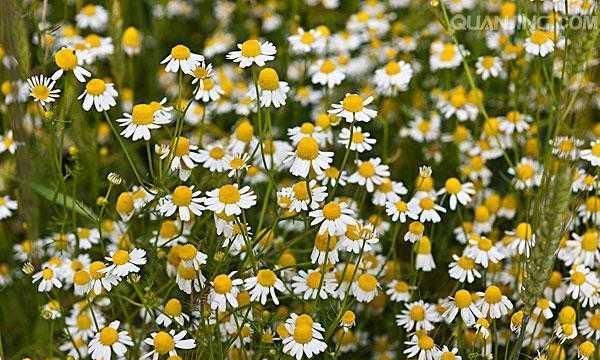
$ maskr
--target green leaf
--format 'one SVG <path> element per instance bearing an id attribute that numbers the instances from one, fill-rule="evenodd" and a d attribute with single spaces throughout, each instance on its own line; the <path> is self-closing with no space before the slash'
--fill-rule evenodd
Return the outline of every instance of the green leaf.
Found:
<path id="1" fill-rule="evenodd" d="M 27 181 L 31 189 L 47 200 L 52 202 L 58 205 L 63 206 L 70 210 L 74 211 L 96 223 L 99 221 L 99 217 L 94 213 L 94 211 L 85 205 L 69 196 L 51 189 L 42 184 L 31 181 Z"/>

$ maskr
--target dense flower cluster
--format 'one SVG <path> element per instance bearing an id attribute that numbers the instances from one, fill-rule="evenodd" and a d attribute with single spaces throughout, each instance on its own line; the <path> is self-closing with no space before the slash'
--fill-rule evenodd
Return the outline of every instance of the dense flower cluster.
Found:
<path id="1" fill-rule="evenodd" d="M 429 3 L 407 0 L 247 2 L 170 0 L 157 2 L 108 1 L 109 5 L 45 2 L 32 19 L 14 18 L 22 26 L 0 46 L 2 107 L 0 207 L 6 253 L 0 253 L 0 292 L 21 291 L 42 304 L 30 317 L 43 322 L 49 344 L 26 347 L 27 339 L 5 334 L 11 320 L 0 328 L 14 354 L 35 358 L 112 359 L 257 359 L 350 358 L 442 360 L 475 358 L 600 359 L 600 181 L 600 123 L 594 121 L 600 106 L 597 53 L 600 28 L 574 29 L 559 19 L 575 15 L 598 20 L 597 4 L 593 0 L 511 1 L 436 0 Z M 458 31 L 452 18 L 458 14 L 499 18 L 498 26 L 474 31 Z M 536 27 L 521 27 L 523 13 L 546 16 Z M 219 26 L 195 26 L 212 18 Z"/>

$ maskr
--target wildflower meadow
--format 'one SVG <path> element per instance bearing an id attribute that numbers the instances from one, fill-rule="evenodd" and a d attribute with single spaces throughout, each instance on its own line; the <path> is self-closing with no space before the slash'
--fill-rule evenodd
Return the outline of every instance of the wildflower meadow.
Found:
<path id="1" fill-rule="evenodd" d="M 0 360 L 126 360 L 407 359 L 430 360 L 600 360 L 600 4 L 595 0 L 1 0 L 0 5 Z"/>

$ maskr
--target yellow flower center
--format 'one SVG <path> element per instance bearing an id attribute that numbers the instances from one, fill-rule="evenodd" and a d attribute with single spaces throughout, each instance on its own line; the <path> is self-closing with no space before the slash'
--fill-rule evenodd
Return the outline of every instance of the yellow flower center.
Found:
<path id="1" fill-rule="evenodd" d="M 423 197 L 419 202 L 419 206 L 424 210 L 430 210 L 434 208 L 435 204 L 432 198 L 428 197 Z"/>
<path id="2" fill-rule="evenodd" d="M 486 252 L 490 250 L 492 250 L 491 249 L 493 245 L 492 241 L 488 238 L 483 236 L 478 239 L 477 244 L 478 248 Z"/>
<path id="3" fill-rule="evenodd" d="M 592 195 L 586 199 L 585 206 L 586 204 L 586 209 L 591 212 L 596 212 L 600 211 L 600 197 L 599 197 Z"/>
<path id="4" fill-rule="evenodd" d="M 319 151 L 319 146 L 316 140 L 311 137 L 304 137 L 299 141 L 297 146 L 296 151 L 297 156 L 303 160 L 314 160 L 318 157 Z"/>
<path id="5" fill-rule="evenodd" d="M 214 159 L 218 160 L 223 158 L 225 155 L 225 153 L 224 149 L 218 146 L 215 146 L 209 150 L 209 156 Z"/>
<path id="6" fill-rule="evenodd" d="M 224 185 L 219 188 L 218 197 L 221 202 L 225 204 L 233 204 L 237 203 L 240 199 L 240 193 L 237 187 L 233 185 L 227 184 L 228 185 Z"/>
<path id="7" fill-rule="evenodd" d="M 279 78 L 277 72 L 272 68 L 265 68 L 260 71 L 258 78 L 258 82 L 261 89 L 265 90 L 269 90 L 273 91 L 279 88 Z"/>
<path id="8" fill-rule="evenodd" d="M 91 278 L 96 280 L 99 279 L 103 278 L 104 275 L 102 271 L 105 267 L 104 263 L 100 261 L 95 261 L 90 264 L 89 271 Z"/>
<path id="9" fill-rule="evenodd" d="M 458 259 L 457 263 L 460 268 L 467 270 L 471 270 L 475 267 L 475 263 L 474 260 L 468 257 L 464 256 L 463 256 Z"/>
<path id="10" fill-rule="evenodd" d="M 344 325 L 345 324 L 349 325 L 354 323 L 356 318 L 355 313 L 350 310 L 346 310 L 348 311 L 345 311 L 341 319 L 341 321 Z"/>
<path id="11" fill-rule="evenodd" d="M 495 304 L 500 302 L 502 298 L 502 293 L 500 289 L 496 286 L 491 285 L 487 288 L 485 292 L 485 300 L 486 302 L 491 304 Z"/>
<path id="12" fill-rule="evenodd" d="M 308 45 L 312 44 L 315 40 L 315 38 L 312 34 L 311 32 L 304 32 L 300 37 L 300 41 L 304 44 Z"/>
<path id="13" fill-rule="evenodd" d="M 100 331 L 100 341 L 103 345 L 108 346 L 110 346 L 117 342 L 119 338 L 118 332 L 113 328 L 109 326 L 104 328 Z"/>
<path id="14" fill-rule="evenodd" d="M 49 97 L 50 91 L 48 87 L 40 84 L 33 87 L 31 91 L 33 97 L 39 100 L 47 100 Z"/>
<path id="15" fill-rule="evenodd" d="M 175 342 L 173 338 L 169 333 L 163 331 L 159 331 L 155 336 L 153 340 L 153 344 L 156 351 L 161 355 L 165 354 L 171 351 L 175 348 Z"/>
<path id="16" fill-rule="evenodd" d="M 309 200 L 310 196 L 308 191 L 308 187 L 306 181 L 302 181 L 295 183 L 292 187 L 293 193 L 294 191 L 294 196 L 299 200 L 304 201 Z"/>
<path id="17" fill-rule="evenodd" d="M 418 304 L 413 306 L 412 306 L 409 312 L 409 314 L 410 318 L 414 321 L 421 321 L 425 319 L 425 314 L 426 312 L 424 307 Z"/>
<path id="18" fill-rule="evenodd" d="M 195 258 L 197 253 L 197 250 L 195 246 L 191 244 L 188 244 L 181 246 L 179 250 L 179 255 L 181 259 L 185 261 L 189 261 Z"/>
<path id="19" fill-rule="evenodd" d="M 408 292 L 409 288 L 409 286 L 406 282 L 402 281 L 398 281 L 395 286 L 395 291 L 400 293 L 404 293 Z"/>
<path id="20" fill-rule="evenodd" d="M 257 276 L 257 282 L 261 285 L 265 287 L 273 287 L 277 280 L 277 276 L 276 275 L 272 270 L 268 269 L 262 269 L 258 271 Z"/>
<path id="21" fill-rule="evenodd" d="M 53 278 L 54 276 L 54 272 L 53 270 L 49 268 L 44 268 L 42 272 L 42 276 L 44 280 L 49 280 Z"/>
<path id="22" fill-rule="evenodd" d="M 253 134 L 253 127 L 250 123 L 249 121 L 245 120 L 246 121 L 241 121 L 237 127 L 236 126 L 235 132 L 237 139 L 247 143 L 252 140 Z"/>
<path id="23" fill-rule="evenodd" d="M 462 309 L 462 308 L 466 308 L 472 304 L 472 300 L 471 295 L 468 290 L 461 289 L 463 290 L 458 290 L 455 294 L 455 301 L 457 306 Z"/>
<path id="24" fill-rule="evenodd" d="M 197 274 L 195 269 L 192 267 L 187 267 L 182 264 L 178 267 L 178 272 L 179 276 L 185 280 L 189 280 L 188 281 L 196 279 Z"/>
<path id="25" fill-rule="evenodd" d="M 520 239 L 526 240 L 530 240 L 532 238 L 533 234 L 531 225 L 527 223 L 520 223 L 515 230 L 515 232 L 516 236 Z"/>
<path id="26" fill-rule="evenodd" d="M 182 156 L 189 154 L 190 146 L 190 142 L 188 138 L 180 136 L 176 141 L 175 154 L 175 156 L 181 157 Z"/>
<path id="27" fill-rule="evenodd" d="M 225 294 L 229 292 L 232 288 L 232 281 L 228 276 L 224 274 L 220 274 L 215 277 L 213 282 L 214 284 L 214 289 L 216 293 L 221 294 Z"/>
<path id="28" fill-rule="evenodd" d="M 141 40 L 139 31 L 136 28 L 132 27 L 128 27 L 123 34 L 122 40 L 122 44 L 126 47 L 136 48 L 140 46 Z"/>
<path id="29" fill-rule="evenodd" d="M 324 233 L 316 235 L 315 240 L 314 246 L 320 251 L 323 252 L 327 252 L 331 251 L 336 248 L 337 241 L 337 237 L 335 236 L 331 236 L 326 232 L 324 232 Z"/>
<path id="30" fill-rule="evenodd" d="M 432 338 L 426 335 L 421 335 L 418 339 L 418 345 L 420 349 L 425 350 L 430 350 L 435 346 L 434 342 Z"/>
<path id="31" fill-rule="evenodd" d="M 89 81 L 86 85 L 86 89 L 87 93 L 94 96 L 98 96 L 104 93 L 106 89 L 106 84 L 103 80 L 95 78 Z"/>
<path id="32" fill-rule="evenodd" d="M 85 37 L 85 41 L 89 46 L 93 48 L 97 48 L 101 46 L 102 39 L 101 38 L 101 37 L 95 34 L 91 34 Z"/>
<path id="33" fill-rule="evenodd" d="M 364 273 L 359 276 L 358 281 L 358 285 L 363 291 L 368 292 L 374 291 L 376 288 L 378 283 L 376 278 L 372 275 L 367 273 Z"/>
<path id="34" fill-rule="evenodd" d="M 88 272 L 84 270 L 78 270 L 73 276 L 73 282 L 77 285 L 84 285 L 90 282 L 90 276 Z"/>
<path id="35" fill-rule="evenodd" d="M 596 143 L 598 144 L 594 144 L 591 148 L 592 155 L 597 156 L 595 157 L 600 157 L 600 143 Z"/>
<path id="36" fill-rule="evenodd" d="M 86 330 L 90 328 L 92 324 L 92 320 L 89 315 L 88 315 L 84 313 L 77 316 L 76 321 L 76 325 L 78 329 L 82 330 Z"/>
<path id="37" fill-rule="evenodd" d="M 78 60 L 74 50 L 67 48 L 63 48 L 54 54 L 54 59 L 57 66 L 63 70 L 71 70 L 77 66 Z"/>
<path id="38" fill-rule="evenodd" d="M 400 72 L 400 68 L 399 64 L 395 61 L 389 61 L 385 66 L 385 70 L 386 74 L 390 75 L 394 75 L 399 73 Z"/>
<path id="39" fill-rule="evenodd" d="M 177 234 L 178 230 L 176 225 L 174 221 L 168 220 L 166 220 L 162 222 L 159 232 L 159 235 L 163 238 L 169 239 L 173 237 Z"/>
<path id="40" fill-rule="evenodd" d="M 364 107 L 363 104 L 363 100 L 362 96 L 355 94 L 349 94 L 347 95 L 346 95 L 342 103 L 343 109 L 347 111 L 355 113 L 358 112 L 362 111 Z"/>
<path id="41" fill-rule="evenodd" d="M 352 134 L 352 143 L 359 144 L 363 143 L 365 138 L 364 134 L 362 132 L 358 131 L 357 131 Z"/>
<path id="42" fill-rule="evenodd" d="M 138 104 L 133 107 L 132 112 L 132 122 L 137 125 L 147 125 L 153 123 L 153 117 L 155 109 L 151 105 L 147 104 Z"/>
<path id="43" fill-rule="evenodd" d="M 483 67 L 487 69 L 491 69 L 494 65 L 495 64 L 495 60 L 494 57 L 489 56 L 485 56 L 484 58 L 483 56 L 482 63 Z"/>
<path id="44" fill-rule="evenodd" d="M 455 354 L 449 351 L 446 351 L 441 353 L 440 360 L 455 360 L 456 358 Z"/>
<path id="45" fill-rule="evenodd" d="M 295 341 L 300 344 L 306 344 L 312 340 L 312 322 L 299 322 L 299 317 L 296 322 L 296 326 L 295 327 L 293 336 Z"/>
<path id="46" fill-rule="evenodd" d="M 586 358 L 591 358 L 595 351 L 595 346 L 592 342 L 588 341 L 586 341 L 579 345 L 578 349 L 581 354 L 582 355 Z"/>
<path id="47" fill-rule="evenodd" d="M 590 326 L 593 330 L 600 330 L 600 314 L 594 314 L 589 318 L 588 322 Z"/>
<path id="48" fill-rule="evenodd" d="M 523 180 L 528 180 L 532 178 L 535 174 L 535 169 L 529 164 L 519 164 L 516 169 L 516 173 L 519 178 Z"/>
<path id="49" fill-rule="evenodd" d="M 584 284 L 586 280 L 586 277 L 584 273 L 577 271 L 571 275 L 571 282 L 576 285 L 578 286 Z"/>
<path id="50" fill-rule="evenodd" d="M 314 125 L 312 123 L 308 122 L 304 122 L 300 127 L 300 131 L 302 134 L 306 134 L 308 135 L 314 133 L 315 129 Z"/>
<path id="51" fill-rule="evenodd" d="M 165 314 L 172 317 L 175 317 L 180 315 L 182 311 L 182 307 L 181 303 L 178 299 L 172 298 L 165 304 L 164 309 Z"/>
<path id="52" fill-rule="evenodd" d="M 173 203 L 177 206 L 186 206 L 190 204 L 192 199 L 192 195 L 193 193 L 191 188 L 186 186 L 181 185 L 181 186 L 176 187 L 172 194 L 172 199 Z"/>
<path id="53" fill-rule="evenodd" d="M 189 48 L 183 45 L 177 45 L 171 49 L 171 57 L 177 60 L 185 60 L 189 58 L 191 54 L 191 52 Z"/>
<path id="54" fill-rule="evenodd" d="M 446 180 L 445 184 L 445 188 L 448 193 L 453 194 L 457 194 L 461 189 L 461 184 L 459 180 L 455 178 L 450 178 Z"/>
<path id="55" fill-rule="evenodd" d="M 209 91 L 212 89 L 213 89 L 215 83 L 214 82 L 211 78 L 206 78 L 200 80 L 202 84 L 202 89 Z"/>
<path id="56" fill-rule="evenodd" d="M 118 250 L 113 254 L 112 259 L 113 263 L 117 265 L 122 265 L 126 264 L 129 260 L 129 254 L 127 251 L 123 250 Z"/>
<path id="57" fill-rule="evenodd" d="M 465 106 L 467 100 L 466 95 L 464 89 L 460 88 L 451 92 L 449 100 L 453 107 L 458 109 L 464 107 L 464 104 Z"/>
<path id="58" fill-rule="evenodd" d="M 530 37 L 530 41 L 537 45 L 541 45 L 545 43 L 550 40 L 551 40 L 552 35 L 548 32 L 539 30 L 536 30 L 531 33 Z"/>
<path id="59" fill-rule="evenodd" d="M 429 238 L 430 237 L 424 236 L 419 240 L 418 245 L 418 249 L 417 249 L 419 254 L 430 254 L 431 252 L 431 242 Z"/>
<path id="60" fill-rule="evenodd" d="M 358 172 L 361 176 L 365 178 L 369 178 L 375 175 L 375 166 L 369 161 L 365 161 L 360 164 L 358 168 Z"/>
<path id="61" fill-rule="evenodd" d="M 327 59 L 323 61 L 320 67 L 320 72 L 326 74 L 333 73 L 331 72 L 335 71 L 336 67 L 335 63 L 330 59 Z"/>
<path id="62" fill-rule="evenodd" d="M 309 288 L 314 289 L 318 289 L 321 283 L 321 280 L 322 276 L 320 272 L 321 271 L 313 271 L 307 275 L 306 282 L 306 284 Z"/>
<path id="63" fill-rule="evenodd" d="M 330 220 L 334 220 L 338 219 L 341 215 L 342 211 L 340 206 L 337 202 L 333 201 L 328 203 L 323 207 L 323 215 L 325 219 Z"/>
<path id="64" fill-rule="evenodd" d="M 454 45 L 452 44 L 444 44 L 443 48 L 439 55 L 441 60 L 445 62 L 452 61 L 450 60 L 454 59 L 456 53 L 456 49 Z"/>
<path id="65" fill-rule="evenodd" d="M 250 58 L 255 57 L 261 54 L 261 47 L 260 43 L 256 40 L 252 39 L 253 40 L 248 40 L 243 43 L 241 48 L 241 52 L 242 56 Z"/>
<path id="66" fill-rule="evenodd" d="M 87 4 L 89 5 L 85 5 L 81 10 L 82 13 L 87 16 L 92 16 L 96 14 L 96 6 L 92 4 Z"/>

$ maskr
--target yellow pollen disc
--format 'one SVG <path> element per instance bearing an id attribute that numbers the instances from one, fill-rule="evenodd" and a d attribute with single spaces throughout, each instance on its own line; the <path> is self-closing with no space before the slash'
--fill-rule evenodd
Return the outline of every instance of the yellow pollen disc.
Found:
<path id="1" fill-rule="evenodd" d="M 551 35 L 549 32 L 538 30 L 536 30 L 531 33 L 530 38 L 529 38 L 531 42 L 537 45 L 541 45 L 551 40 Z"/>
<path id="2" fill-rule="evenodd" d="M 152 106 L 148 104 L 138 104 L 133 106 L 132 113 L 132 123 L 138 125 L 147 125 L 153 123 L 154 110 Z"/>
<path id="3" fill-rule="evenodd" d="M 78 315 L 76 319 L 76 324 L 77 328 L 81 330 L 85 330 L 89 329 L 92 325 L 92 320 L 88 314 L 83 313 L 79 315 Z"/>
<path id="4" fill-rule="evenodd" d="M 594 144 L 591 148 L 592 155 L 597 156 L 595 157 L 600 157 L 600 143 L 596 143 L 598 144 Z"/>
<path id="5" fill-rule="evenodd" d="M 336 67 L 335 63 L 331 60 L 329 59 L 327 59 L 323 61 L 320 68 L 320 72 L 326 74 L 333 73 L 331 72 L 335 71 Z"/>
<path id="6" fill-rule="evenodd" d="M 571 276 L 571 282 L 576 285 L 578 286 L 584 284 L 586 280 L 586 277 L 584 273 L 576 271 Z"/>
<path id="7" fill-rule="evenodd" d="M 341 321 L 343 324 L 347 324 L 349 325 L 355 322 L 356 317 L 354 313 L 350 310 L 346 310 L 348 311 L 345 311 L 341 319 Z"/>
<path id="8" fill-rule="evenodd" d="M 103 80 L 95 78 L 89 81 L 86 85 L 86 89 L 87 93 L 94 96 L 98 96 L 104 93 L 106 89 L 106 84 Z"/>
<path id="9" fill-rule="evenodd" d="M 54 276 L 54 272 L 53 270 L 49 268 L 46 268 L 42 270 L 42 278 L 45 280 L 49 280 L 53 278 Z"/>
<path id="10" fill-rule="evenodd" d="M 196 279 L 197 275 L 197 274 L 196 270 L 192 267 L 187 267 L 182 264 L 180 264 L 178 268 L 178 272 L 179 276 L 185 280 L 189 280 L 188 281 Z"/>
<path id="11" fill-rule="evenodd" d="M 155 336 L 153 340 L 153 344 L 156 351 L 161 355 L 165 354 L 171 351 L 175 348 L 175 342 L 173 338 L 169 333 L 163 331 L 159 331 Z"/>
<path id="12" fill-rule="evenodd" d="M 495 60 L 493 57 L 489 56 L 485 56 L 482 60 L 482 66 L 487 69 L 491 69 L 494 65 L 495 64 Z"/>
<path id="13" fill-rule="evenodd" d="M 406 282 L 402 281 L 398 281 L 395 286 L 394 288 L 396 292 L 401 293 L 405 293 L 409 291 L 409 286 Z"/>
<path id="14" fill-rule="evenodd" d="M 182 156 L 189 154 L 190 146 L 190 142 L 188 138 L 184 137 L 178 137 L 178 139 L 176 139 L 175 156 L 181 157 Z"/>
<path id="15" fill-rule="evenodd" d="M 122 44 L 126 47 L 135 48 L 139 47 L 141 43 L 141 39 L 139 31 L 135 28 L 133 27 L 129 27 L 124 31 L 122 39 Z"/>
<path id="16" fill-rule="evenodd" d="M 477 245 L 479 249 L 485 251 L 485 252 L 490 251 L 493 245 L 492 241 L 488 238 L 483 236 L 478 239 Z"/>
<path id="17" fill-rule="evenodd" d="M 460 308 L 466 308 L 471 305 L 472 301 L 471 294 L 466 290 L 458 290 L 455 294 L 454 298 L 455 298 L 456 305 Z"/>
<path id="18" fill-rule="evenodd" d="M 97 48 L 101 46 L 102 41 L 101 37 L 95 34 L 91 34 L 87 36 L 86 36 L 84 41 L 91 47 L 93 48 Z"/>
<path id="19" fill-rule="evenodd" d="M 222 159 L 225 155 L 225 152 L 222 147 L 216 146 L 209 150 L 209 156 L 214 159 L 218 160 Z"/>
<path id="20" fill-rule="evenodd" d="M 272 68 L 265 68 L 260 71 L 258 78 L 258 82 L 261 89 L 273 91 L 279 88 L 279 78 L 277 72 Z"/>
<path id="21" fill-rule="evenodd" d="M 113 254 L 112 259 L 113 263 L 117 265 L 122 265 L 126 264 L 129 260 L 129 254 L 127 251 L 123 250 L 118 250 Z"/>
<path id="22" fill-rule="evenodd" d="M 395 61 L 389 61 L 385 66 L 385 70 L 386 74 L 390 75 L 394 75 L 399 73 L 400 72 L 400 68 L 399 64 Z"/>
<path id="23" fill-rule="evenodd" d="M 439 55 L 440 59 L 445 62 L 448 62 L 454 59 L 456 54 L 456 49 L 454 45 L 452 44 L 444 44 L 443 48 Z"/>
<path id="24" fill-rule="evenodd" d="M 364 142 L 365 138 L 364 134 L 362 132 L 358 131 L 357 131 L 352 134 L 351 142 L 355 144 L 360 144 Z"/>
<path id="25" fill-rule="evenodd" d="M 363 103 L 363 99 L 362 96 L 355 94 L 349 94 L 347 95 L 346 95 L 342 103 L 343 109 L 347 111 L 355 113 L 358 112 L 362 111 L 364 107 Z"/>
<path id="26" fill-rule="evenodd" d="M 297 199 L 303 201 L 309 200 L 310 196 L 308 191 L 308 187 L 306 181 L 301 181 L 296 183 L 292 186 L 293 193 L 296 198 Z"/>
<path id="27" fill-rule="evenodd" d="M 179 248 L 179 255 L 181 259 L 185 261 L 189 261 L 195 258 L 197 253 L 197 250 L 195 246 L 191 244 L 187 244 L 182 246 Z"/>
<path id="28" fill-rule="evenodd" d="M 519 223 L 516 228 L 515 231 L 515 235 L 520 239 L 526 240 L 530 240 L 532 238 L 533 234 L 531 225 L 527 223 Z"/>
<path id="29" fill-rule="evenodd" d="M 318 289 L 321 284 L 321 279 L 322 277 L 320 272 L 318 271 L 314 271 L 310 273 L 309 273 L 306 278 L 306 284 L 309 288 L 314 289 Z"/>
<path id="30" fill-rule="evenodd" d="M 111 327 L 104 327 L 100 332 L 100 341 L 103 345 L 108 346 L 110 346 L 117 342 L 119 338 L 118 332 L 113 328 Z"/>
<path id="31" fill-rule="evenodd" d="M 78 270 L 73 276 L 73 282 L 77 285 L 84 285 L 90 282 L 90 276 L 88 272 L 84 270 Z"/>
<path id="32" fill-rule="evenodd" d="M 591 316 L 588 321 L 589 324 L 592 329 L 597 331 L 600 330 L 600 314 L 596 313 Z"/>
<path id="33" fill-rule="evenodd" d="M 455 178 L 450 178 L 446 180 L 445 187 L 446 191 L 451 194 L 457 194 L 461 189 L 461 184 L 459 180 Z"/>
<path id="34" fill-rule="evenodd" d="M 501 290 L 497 287 L 492 285 L 487 288 L 485 292 L 485 301 L 491 304 L 495 304 L 500 302 L 502 298 L 502 294 Z"/>
<path id="35" fill-rule="evenodd" d="M 421 321 L 425 319 L 426 312 L 424 307 L 420 305 L 416 305 L 412 306 L 409 312 L 409 314 L 410 318 L 414 321 Z"/>
<path id="36" fill-rule="evenodd" d="M 171 53 L 172 58 L 178 60 L 186 60 L 190 57 L 191 53 L 190 49 L 187 47 L 183 45 L 176 45 L 176 46 L 172 48 Z"/>
<path id="37" fill-rule="evenodd" d="M 168 220 L 166 220 L 162 222 L 159 232 L 160 237 L 164 238 L 169 239 L 173 237 L 177 234 L 178 230 L 176 225 L 174 221 Z"/>
<path id="38" fill-rule="evenodd" d="M 337 241 L 337 237 L 335 236 L 331 236 L 326 232 L 324 232 L 324 233 L 316 235 L 315 240 L 314 246 L 320 251 L 323 252 L 327 252 L 331 251 L 336 248 Z"/>
<path id="39" fill-rule="evenodd" d="M 190 204 L 191 202 L 193 193 L 191 188 L 183 185 L 181 186 L 176 187 L 172 194 L 172 199 L 173 203 L 177 206 L 186 206 Z"/>
<path id="40" fill-rule="evenodd" d="M 214 284 L 214 289 L 216 293 L 221 294 L 225 294 L 229 292 L 232 288 L 232 281 L 228 276 L 224 274 L 220 274 L 215 277 L 213 282 Z"/>
<path id="41" fill-rule="evenodd" d="M 56 65 L 63 70 L 71 70 L 77 66 L 78 60 L 74 50 L 68 48 L 64 48 L 55 53 L 54 58 Z"/>
<path id="42" fill-rule="evenodd" d="M 233 185 L 228 184 L 220 187 L 218 192 L 218 196 L 219 200 L 220 201 L 225 204 L 233 204 L 237 203 L 240 199 L 240 193 L 237 187 Z"/>
<path id="43" fill-rule="evenodd" d="M 430 237 L 424 236 L 419 240 L 418 245 L 418 249 L 417 249 L 419 254 L 430 254 L 431 252 L 431 242 L 429 238 Z"/>
<path id="44" fill-rule="evenodd" d="M 264 287 L 273 287 L 277 280 L 277 276 L 276 275 L 272 270 L 266 269 L 262 269 L 258 271 L 257 276 L 257 282 Z"/>
<path id="45" fill-rule="evenodd" d="M 581 239 L 581 248 L 586 251 L 591 252 L 595 252 L 598 248 L 598 234 L 596 231 L 592 230 L 588 230 L 584 234 Z"/>
<path id="46" fill-rule="evenodd" d="M 523 180 L 527 180 L 532 178 L 535 174 L 535 169 L 529 164 L 521 164 L 517 165 L 516 173 L 519 178 Z"/>
<path id="47" fill-rule="evenodd" d="M 432 198 L 428 197 L 423 197 L 419 202 L 419 206 L 424 210 L 431 210 L 434 208 L 435 204 Z"/>
<path id="48" fill-rule="evenodd" d="M 458 109 L 464 107 L 467 101 L 466 95 L 464 89 L 462 88 L 458 88 L 460 89 L 454 90 L 451 92 L 449 100 L 453 107 Z"/>
<path id="49" fill-rule="evenodd" d="M 358 172 L 361 176 L 365 178 L 369 178 L 375 175 L 376 172 L 375 167 L 370 161 L 365 161 L 360 164 L 358 168 Z"/>
<path id="50" fill-rule="evenodd" d="M 340 206 L 337 202 L 328 202 L 323 208 L 323 215 L 325 219 L 330 220 L 335 220 L 339 218 L 341 216 L 342 210 Z"/>
<path id="51" fill-rule="evenodd" d="M 315 40 L 315 39 L 311 32 L 304 32 L 300 37 L 300 41 L 304 44 L 308 45 L 312 44 Z"/>
<path id="52" fill-rule="evenodd" d="M 594 344 L 590 341 L 586 341 L 579 345 L 578 349 L 582 356 L 586 358 L 591 358 L 593 355 L 596 349 Z"/>
<path id="53" fill-rule="evenodd" d="M 96 6 L 92 4 L 87 4 L 89 5 L 85 5 L 81 10 L 82 13 L 87 16 L 92 16 L 96 14 Z"/>
<path id="54" fill-rule="evenodd" d="M 212 89 L 213 89 L 215 83 L 214 82 L 211 78 L 200 79 L 202 85 L 202 89 L 208 91 L 209 91 Z"/>
<path id="55" fill-rule="evenodd" d="M 95 261 L 90 264 L 89 271 L 91 278 L 96 280 L 99 279 L 103 278 L 104 275 L 102 271 L 105 267 L 105 264 L 99 261 Z"/>
<path id="56" fill-rule="evenodd" d="M 31 91 L 33 97 L 40 100 L 46 100 L 49 98 L 50 92 L 49 88 L 47 86 L 43 85 L 39 84 L 41 85 L 36 85 Z"/>
<path id="57" fill-rule="evenodd" d="M 181 303 L 178 299 L 172 298 L 165 304 L 164 309 L 165 314 L 172 317 L 179 316 L 182 312 L 182 307 Z"/>
<path id="58" fill-rule="evenodd" d="M 243 43 L 241 47 L 241 52 L 242 56 L 249 58 L 255 57 L 261 54 L 261 47 L 260 43 L 256 40 L 252 39 L 253 40 L 248 40 Z"/>
<path id="59" fill-rule="evenodd" d="M 311 341 L 312 339 L 312 324 L 306 323 L 299 323 L 297 320 L 293 336 L 295 341 L 300 344 L 305 344 Z"/>
<path id="60" fill-rule="evenodd" d="M 315 129 L 314 125 L 312 123 L 308 122 L 304 122 L 300 127 L 300 132 L 303 134 L 309 135 L 314 133 Z"/>
<path id="61" fill-rule="evenodd" d="M 237 139 L 247 143 L 252 140 L 253 134 L 253 127 L 250 123 L 249 121 L 245 120 L 239 123 L 235 130 L 235 132 Z"/>
<path id="62" fill-rule="evenodd" d="M 304 137 L 297 143 L 296 153 L 299 158 L 303 160 L 314 160 L 318 157 L 319 151 L 319 146 L 316 140 L 311 137 Z"/>
<path id="63" fill-rule="evenodd" d="M 358 281 L 358 285 L 363 291 L 368 292 L 374 291 L 377 287 L 378 283 L 376 277 L 372 275 L 367 273 L 364 273 L 359 276 Z"/>
<path id="64" fill-rule="evenodd" d="M 464 256 L 461 256 L 457 262 L 457 263 L 459 267 L 466 270 L 470 270 L 474 269 L 475 265 L 475 264 L 474 260 L 468 257 Z"/>
<path id="65" fill-rule="evenodd" d="M 424 350 L 428 350 L 432 349 L 435 345 L 433 339 L 430 337 L 426 335 L 423 335 L 418 338 L 418 344 L 419 348 Z"/>

